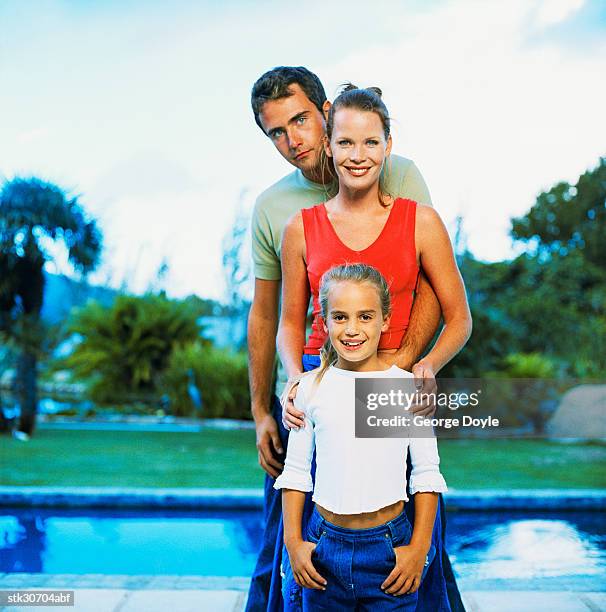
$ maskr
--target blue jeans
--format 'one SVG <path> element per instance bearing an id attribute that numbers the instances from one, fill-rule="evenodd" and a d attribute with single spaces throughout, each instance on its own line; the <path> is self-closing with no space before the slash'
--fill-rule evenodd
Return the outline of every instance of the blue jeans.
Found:
<path id="1" fill-rule="evenodd" d="M 412 534 L 412 527 L 404 511 L 398 516 L 384 525 L 366 529 L 347 529 L 327 522 L 314 507 L 307 529 L 307 540 L 317 544 L 311 558 L 315 567 L 327 582 L 325 591 L 303 587 L 303 611 L 340 610 L 338 611 L 354 610 L 376 612 L 399 610 L 416 611 L 418 600 L 418 591 L 411 594 L 396 596 L 383 592 L 380 587 L 394 567 L 396 558 L 394 547 L 409 544 Z M 424 573 L 435 555 L 435 548 L 431 548 Z"/>
<path id="2" fill-rule="evenodd" d="M 281 497 L 281 491 L 273 489 L 274 479 L 266 474 L 265 481 L 265 500 L 264 507 L 265 529 L 261 548 L 250 586 L 246 608 L 246 612 L 302 612 L 302 591 L 294 580 L 283 544 L 283 531 Z M 418 604 L 417 609 L 423 612 L 465 612 L 456 582 L 444 544 L 445 510 L 442 496 L 440 493 L 437 516 L 432 537 L 432 544 L 435 548 L 436 555 L 428 570 L 418 593 Z M 288 431 L 283 427 L 281 417 L 281 406 L 277 398 L 273 397 L 272 412 L 276 420 L 283 449 L 287 450 Z M 302 528 L 304 534 L 313 509 L 311 494 L 307 494 L 305 503 Z M 303 355 L 303 369 L 307 371 L 319 366 L 319 357 Z M 406 503 L 405 510 L 410 523 L 414 525 L 414 503 Z M 407 461 L 407 478 L 410 479 L 411 464 L 409 455 Z M 312 477 L 315 477 L 315 456 L 312 466 Z M 284 455 L 278 457 L 283 461 Z"/>

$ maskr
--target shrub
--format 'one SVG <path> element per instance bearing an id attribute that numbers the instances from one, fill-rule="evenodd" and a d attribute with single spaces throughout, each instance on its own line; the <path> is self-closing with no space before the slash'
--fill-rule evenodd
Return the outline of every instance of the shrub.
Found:
<path id="1" fill-rule="evenodd" d="M 96 302 L 90 302 L 84 307 L 76 310 L 68 325 L 68 333 L 80 338 L 69 355 L 61 366 L 73 369 L 75 377 L 85 379 L 92 399 L 98 402 L 128 401 L 139 398 L 152 397 L 157 394 L 161 377 L 168 365 L 171 355 L 175 349 L 199 338 L 200 330 L 197 323 L 198 313 L 189 303 L 170 299 L 163 295 L 130 296 L 121 294 L 109 308 Z"/>
<path id="2" fill-rule="evenodd" d="M 509 378 L 530 379 L 545 379 L 554 378 L 557 373 L 557 367 L 555 362 L 547 356 L 535 352 L 533 353 L 517 353 L 508 355 L 503 361 L 504 368 L 501 370 L 504 376 Z"/>
<path id="3" fill-rule="evenodd" d="M 247 358 L 245 353 L 236 353 L 216 348 L 198 342 L 174 349 L 168 367 L 163 377 L 165 391 L 170 399 L 171 413 L 178 415 L 194 415 L 196 411 L 188 388 L 193 382 L 201 393 L 203 402 L 202 416 L 215 418 L 219 417 L 226 418 L 250 419 L 250 398 L 248 384 Z"/>
<path id="4" fill-rule="evenodd" d="M 535 434 L 542 434 L 546 423 L 557 407 L 561 394 L 571 384 L 556 378 L 559 369 L 557 363 L 548 356 L 536 353 L 516 353 L 508 355 L 504 358 L 499 371 L 488 373 L 488 377 L 496 379 L 492 385 L 492 400 L 495 404 L 494 417 L 498 411 L 503 423 L 509 425 L 530 425 Z"/>

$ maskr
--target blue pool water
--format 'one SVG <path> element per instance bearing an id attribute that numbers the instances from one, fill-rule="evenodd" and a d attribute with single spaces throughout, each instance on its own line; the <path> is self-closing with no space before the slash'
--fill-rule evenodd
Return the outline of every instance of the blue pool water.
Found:
<path id="1" fill-rule="evenodd" d="M 246 576 L 251 574 L 260 540 L 262 524 L 259 512 L 147 511 L 11 509 L 0 511 L 0 572 L 33 572 L 71 574 L 158 574 L 216 576 Z M 562 513 L 487 513 L 458 512 L 448 514 L 447 545 L 457 575 L 466 588 L 482 589 L 503 588 L 514 581 L 517 589 L 544 589 L 604 590 L 606 583 L 606 526 L 604 513 L 594 512 Z"/>
<path id="2" fill-rule="evenodd" d="M 259 544 L 262 526 L 260 514 L 236 512 L 141 511 L 85 510 L 86 514 L 76 510 L 19 510 L 8 513 L 0 511 L 0 572 L 28 572 L 83 574 L 93 573 L 108 574 L 149 574 L 246 576 L 251 573 Z"/>
<path id="3" fill-rule="evenodd" d="M 449 514 L 447 521 L 447 550 L 461 586 L 468 590 L 551 590 L 606 591 L 606 515 L 601 512 L 537 513 L 460 512 Z"/>

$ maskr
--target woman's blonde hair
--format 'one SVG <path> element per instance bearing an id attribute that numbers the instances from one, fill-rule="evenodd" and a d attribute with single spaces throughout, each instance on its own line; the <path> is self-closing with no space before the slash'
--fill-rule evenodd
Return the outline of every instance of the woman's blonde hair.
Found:
<path id="1" fill-rule="evenodd" d="M 369 265 L 361 263 L 349 263 L 333 267 L 325 272 L 320 281 L 319 299 L 322 318 L 326 322 L 328 318 L 328 302 L 331 288 L 337 283 L 346 281 L 358 283 L 368 283 L 376 289 L 380 299 L 382 314 L 384 318 L 391 313 L 391 297 L 387 281 L 377 269 Z M 328 335 L 320 354 L 321 362 L 314 381 L 318 384 L 322 379 L 327 369 L 337 361 L 338 355 Z"/>

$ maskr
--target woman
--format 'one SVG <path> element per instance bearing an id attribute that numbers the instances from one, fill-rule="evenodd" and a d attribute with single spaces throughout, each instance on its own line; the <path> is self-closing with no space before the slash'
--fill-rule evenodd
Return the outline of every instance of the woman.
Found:
<path id="1" fill-rule="evenodd" d="M 338 181 L 338 191 L 335 197 L 315 207 L 301 211 L 291 218 L 284 232 L 282 254 L 283 282 L 282 307 L 278 340 L 280 357 L 290 378 L 319 365 L 319 352 L 326 338 L 318 298 L 320 277 L 331 267 L 345 263 L 364 263 L 377 268 L 388 281 L 392 294 L 392 316 L 389 329 L 380 336 L 379 355 L 389 365 L 396 365 L 396 353 L 406 332 L 416 284 L 421 266 L 440 302 L 444 323 L 444 327 L 429 357 L 414 364 L 431 378 L 463 347 L 471 332 L 471 320 L 462 279 L 458 270 L 446 229 L 439 216 L 432 208 L 407 200 L 395 199 L 381 189 L 380 179 L 382 170 L 389 171 L 389 156 L 392 145 L 389 116 L 378 89 L 359 89 L 349 84 L 335 100 L 328 114 L 325 149 L 327 161 L 332 162 Z M 434 540 L 438 553 L 425 583 L 444 582 L 441 560 L 441 524 L 438 517 L 434 531 Z M 428 610 L 450 609 L 444 593 L 438 596 L 435 585 L 427 595 L 419 590 L 419 607 Z M 287 610 L 291 601 L 297 603 L 296 588 L 287 563 L 283 563 L 286 579 L 283 591 Z M 313 324 L 309 340 L 305 339 L 305 322 L 310 293 L 313 298 Z M 303 517 L 304 529 L 313 505 L 308 502 Z"/>

